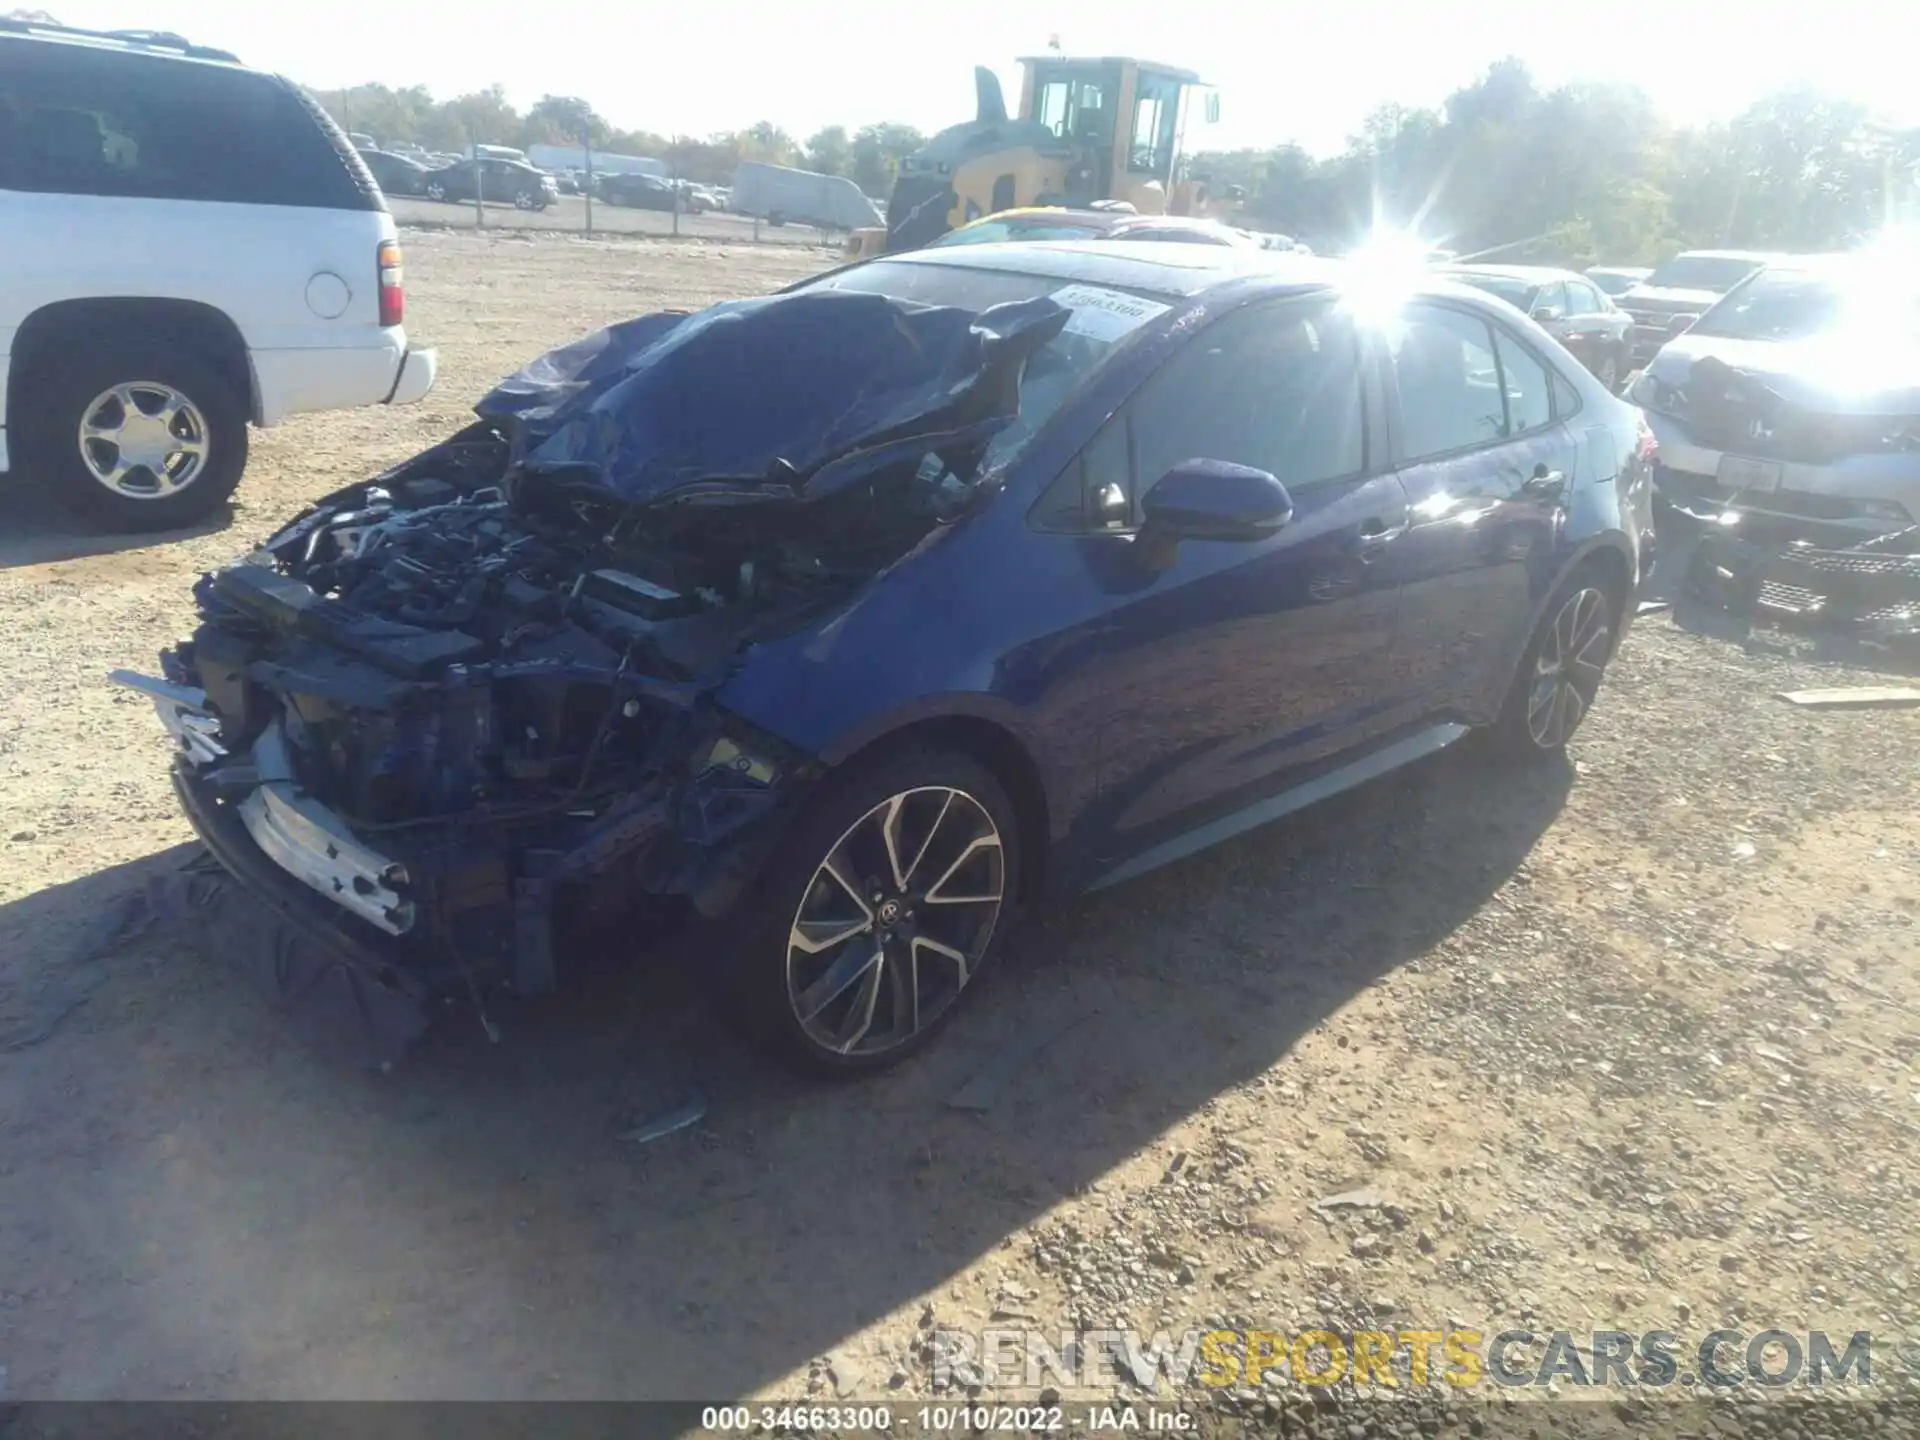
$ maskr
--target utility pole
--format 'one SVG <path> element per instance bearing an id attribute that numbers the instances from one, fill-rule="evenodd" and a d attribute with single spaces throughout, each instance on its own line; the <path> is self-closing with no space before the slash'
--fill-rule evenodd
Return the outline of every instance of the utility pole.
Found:
<path id="1" fill-rule="evenodd" d="M 485 229 L 484 206 L 484 167 L 479 154 L 477 136 L 473 126 L 469 124 L 467 131 L 469 138 L 469 159 L 474 179 L 476 225 L 478 229 Z"/>
<path id="2" fill-rule="evenodd" d="M 590 238 L 593 233 L 593 161 L 590 127 L 583 124 L 581 138 L 585 154 L 586 163 L 583 182 L 585 191 L 586 217 L 585 233 Z"/>
<path id="3" fill-rule="evenodd" d="M 680 189 L 680 155 L 683 138 L 676 133 L 670 146 L 671 216 L 672 235 L 677 239 L 680 234 L 680 211 L 682 203 L 682 197 Z"/>

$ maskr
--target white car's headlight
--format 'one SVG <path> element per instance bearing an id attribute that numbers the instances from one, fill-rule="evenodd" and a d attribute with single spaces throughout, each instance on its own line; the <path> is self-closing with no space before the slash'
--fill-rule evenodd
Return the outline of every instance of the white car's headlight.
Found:
<path id="1" fill-rule="evenodd" d="M 1629 389 L 1627 395 L 1628 400 L 1644 409 L 1667 415 L 1677 415 L 1682 405 L 1681 393 L 1679 389 L 1659 379 L 1650 371 L 1642 373 Z"/>

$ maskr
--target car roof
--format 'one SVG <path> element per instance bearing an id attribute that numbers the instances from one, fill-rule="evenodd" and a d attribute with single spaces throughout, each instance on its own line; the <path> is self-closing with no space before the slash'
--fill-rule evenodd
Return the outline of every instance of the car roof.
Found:
<path id="1" fill-rule="evenodd" d="M 51 45 L 62 45 L 102 51 L 141 55 L 226 68 L 245 68 L 236 55 L 221 49 L 196 45 L 175 33 L 139 30 L 98 31 L 60 25 L 56 22 L 31 18 L 25 15 L 0 15 L 0 38 L 29 40 Z"/>
<path id="2" fill-rule="evenodd" d="M 884 256 L 874 263 L 897 263 L 1005 271 L 1144 291 L 1185 298 L 1249 277 L 1270 279 L 1275 289 L 1329 288 L 1348 272 L 1343 262 L 1252 247 L 1206 246 L 1170 241 L 1069 240 L 1036 242 L 1004 242 L 928 249 Z"/>
<path id="3" fill-rule="evenodd" d="M 1675 258 L 1697 257 L 1702 258 L 1747 260 L 1759 263 L 1767 263 L 1792 258 L 1787 252 L 1775 252 L 1728 249 L 1700 249 L 1685 251 Z"/>
<path id="4" fill-rule="evenodd" d="M 1435 268 L 1446 275 L 1481 276 L 1513 279 L 1535 284 L 1542 284 L 1582 279 L 1581 274 L 1555 267 L 1511 265 L 1466 264 L 1456 263 Z"/>

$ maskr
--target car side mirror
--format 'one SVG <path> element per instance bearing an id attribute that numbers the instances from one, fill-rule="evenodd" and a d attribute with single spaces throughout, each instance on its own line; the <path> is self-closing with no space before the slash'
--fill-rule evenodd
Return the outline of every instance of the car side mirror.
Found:
<path id="1" fill-rule="evenodd" d="M 1561 307 L 1553 305 L 1546 305 L 1533 310 L 1532 316 L 1536 321 L 1543 324 L 1558 321 L 1564 318 L 1564 312 Z"/>
<path id="2" fill-rule="evenodd" d="M 1274 533 L 1291 519 L 1293 504 L 1283 484 L 1271 473 L 1223 461 L 1195 458 L 1175 465 L 1148 490 L 1143 500 L 1144 532 L 1176 540 L 1255 541 Z"/>

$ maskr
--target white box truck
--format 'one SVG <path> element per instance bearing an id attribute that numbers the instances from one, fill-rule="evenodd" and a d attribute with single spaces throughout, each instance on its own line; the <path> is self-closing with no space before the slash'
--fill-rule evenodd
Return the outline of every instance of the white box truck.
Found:
<path id="1" fill-rule="evenodd" d="M 792 221 L 840 231 L 885 224 L 883 213 L 850 179 L 758 162 L 742 162 L 735 171 L 729 208 L 736 213 L 756 217 L 777 225 Z"/>

